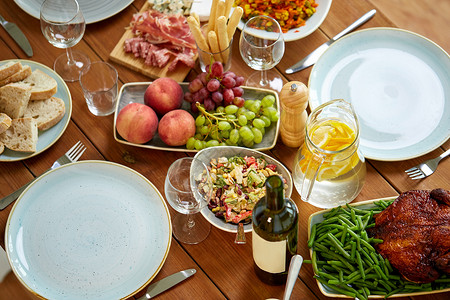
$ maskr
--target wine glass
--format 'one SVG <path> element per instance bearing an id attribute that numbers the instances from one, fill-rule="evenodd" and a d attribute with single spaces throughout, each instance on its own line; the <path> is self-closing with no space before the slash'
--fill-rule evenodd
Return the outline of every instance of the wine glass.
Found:
<path id="1" fill-rule="evenodd" d="M 275 71 L 268 71 L 278 64 L 282 58 L 285 50 L 285 46 L 283 34 L 280 25 L 276 20 L 269 16 L 255 16 L 247 21 L 244 26 L 241 33 L 239 46 L 241 55 L 246 64 L 254 70 L 259 70 L 262 72 L 255 73 L 248 77 L 246 84 L 248 86 L 255 86 L 274 90 L 280 92 L 283 86 L 283 82 L 280 76 Z"/>
<path id="2" fill-rule="evenodd" d="M 54 46 L 58 48 L 65 48 L 67 53 L 57 57 L 54 63 L 54 70 L 66 81 L 73 82 L 78 80 L 81 69 L 90 63 L 89 58 L 84 54 L 80 52 L 71 50 L 71 47 L 77 44 L 82 38 L 85 31 L 86 23 L 78 3 L 76 0 L 45 0 L 42 4 L 40 10 L 40 18 L 41 30 L 46 39 Z"/>
<path id="3" fill-rule="evenodd" d="M 211 224 L 199 213 L 209 202 L 211 198 L 213 187 L 208 168 L 201 160 L 191 157 L 185 157 L 177 160 L 170 166 L 165 181 L 165 191 L 166 199 L 173 208 L 180 213 L 175 216 L 172 221 L 174 236 L 181 242 L 189 244 L 196 244 L 201 242 L 209 235 Z"/>

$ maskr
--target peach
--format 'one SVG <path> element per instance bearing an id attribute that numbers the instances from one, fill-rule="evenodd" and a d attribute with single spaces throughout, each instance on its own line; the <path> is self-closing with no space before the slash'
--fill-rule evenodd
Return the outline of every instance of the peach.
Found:
<path id="1" fill-rule="evenodd" d="M 140 103 L 129 103 L 118 114 L 116 122 L 116 128 L 119 134 L 126 140 L 132 143 L 143 144 L 151 140 L 154 136 L 157 130 L 158 124 L 158 117 L 152 108 Z"/>
<path id="2" fill-rule="evenodd" d="M 182 103 L 184 95 L 181 86 L 174 80 L 170 78 L 166 77 L 162 77 L 157 79 L 150 84 L 147 88 L 144 94 L 144 103 L 154 109 L 157 114 L 162 116 L 163 115 L 170 111 L 181 108 Z"/>
<path id="3" fill-rule="evenodd" d="M 184 110 L 178 109 L 169 112 L 162 117 L 159 123 L 158 130 L 159 136 L 164 143 L 170 146 L 178 146 L 185 145 L 190 137 L 194 137 L 196 130 L 195 121 L 192 115 L 188 112 Z"/>

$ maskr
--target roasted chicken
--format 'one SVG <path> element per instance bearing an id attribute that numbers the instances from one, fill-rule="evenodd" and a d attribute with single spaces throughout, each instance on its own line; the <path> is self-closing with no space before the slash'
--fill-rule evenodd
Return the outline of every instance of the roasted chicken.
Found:
<path id="1" fill-rule="evenodd" d="M 382 256 L 388 259 L 392 266 L 396 268 L 405 279 L 417 283 L 426 283 L 436 280 L 442 273 L 450 275 L 450 192 L 443 189 L 435 189 L 431 191 L 421 190 L 415 190 L 404 192 L 384 211 L 374 216 L 376 226 L 368 232 L 378 239 L 382 239 L 383 243 L 377 244 L 376 249 Z"/>

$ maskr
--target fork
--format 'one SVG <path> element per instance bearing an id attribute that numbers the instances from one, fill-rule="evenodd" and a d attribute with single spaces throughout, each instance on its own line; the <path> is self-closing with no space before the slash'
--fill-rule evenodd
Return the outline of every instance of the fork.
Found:
<path id="1" fill-rule="evenodd" d="M 430 175 L 435 172 L 440 161 L 441 160 L 446 157 L 450 154 L 450 149 L 449 149 L 436 158 L 428 160 L 423 163 L 420 164 L 405 171 L 411 179 L 415 180 L 416 179 L 421 179 L 426 177 Z"/>
<path id="2" fill-rule="evenodd" d="M 86 147 L 79 141 L 63 155 L 54 162 L 50 169 L 46 170 L 41 176 L 49 171 L 68 163 L 74 162 L 78 161 L 78 160 L 85 151 Z M 1 199 L 0 202 L 0 210 L 2 210 L 15 200 L 30 184 L 40 177 L 38 176 L 17 190 Z"/>

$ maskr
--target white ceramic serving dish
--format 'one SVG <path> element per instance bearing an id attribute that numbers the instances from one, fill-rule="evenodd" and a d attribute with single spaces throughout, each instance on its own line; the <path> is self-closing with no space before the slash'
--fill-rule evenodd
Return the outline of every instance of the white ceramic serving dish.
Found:
<path id="1" fill-rule="evenodd" d="M 308 220 L 308 241 L 311 234 L 312 227 L 314 224 L 321 223 L 324 219 L 323 215 L 332 210 L 328 209 L 311 214 Z M 393 200 L 398 197 L 385 197 L 387 198 L 382 198 L 359 202 L 352 204 L 351 202 L 349 205 L 362 209 L 367 209 L 374 208 L 377 206 L 373 203 L 382 200 Z M 318 281 L 316 281 L 320 290 L 324 295 L 328 297 L 343 298 L 352 298 L 348 296 L 335 291 L 324 285 Z M 448 292 L 450 291 L 450 287 L 446 289 L 423 292 L 397 294 L 392 295 L 388 298 L 408 297 L 424 295 L 439 293 Z M 382 299 L 385 297 L 381 295 L 369 295 L 370 299 Z M 312 251 L 310 248 L 310 257 L 312 257 Z"/>
<path id="2" fill-rule="evenodd" d="M 316 0 L 316 2 L 319 6 L 316 8 L 316 12 L 308 19 L 306 20 L 305 25 L 294 29 L 290 29 L 288 32 L 283 34 L 285 42 L 294 41 L 305 37 L 316 31 L 325 19 L 329 11 L 332 1 L 333 0 Z M 238 27 L 241 31 L 243 28 L 245 23 L 242 19 L 238 24 Z"/>
<path id="3" fill-rule="evenodd" d="M 277 165 L 277 172 L 281 174 L 284 179 L 285 177 L 287 184 L 287 189 L 284 195 L 288 198 L 292 196 L 293 184 L 291 174 L 287 168 L 282 163 L 268 155 L 259 151 L 252 149 L 242 147 L 228 146 L 223 146 L 219 147 L 214 147 L 203 149 L 194 156 L 201 160 L 208 166 L 210 165 L 210 161 L 214 158 L 225 157 L 230 157 L 238 155 L 243 157 L 246 156 L 263 157 L 268 163 Z M 235 233 L 237 230 L 237 225 L 225 222 L 224 220 L 217 218 L 206 206 L 201 212 L 204 217 L 214 226 L 222 230 Z M 248 232 L 252 231 L 252 223 L 244 225 L 244 231 Z"/>
<path id="4" fill-rule="evenodd" d="M 128 83 L 123 85 L 119 92 L 114 118 L 114 137 L 117 142 L 133 146 L 151 149 L 170 151 L 187 152 L 198 152 L 198 150 L 190 150 L 183 146 L 174 147 L 166 145 L 159 137 L 158 133 L 154 136 L 152 140 L 145 144 L 139 144 L 128 142 L 120 136 L 116 129 L 116 124 L 117 116 L 121 109 L 130 103 L 144 103 L 144 94 L 146 89 L 151 82 L 137 82 L 133 83 Z M 275 123 L 271 124 L 266 130 L 265 134 L 261 143 L 255 144 L 252 149 L 263 151 L 275 147 L 278 136 L 280 123 L 280 119 Z M 261 99 L 267 95 L 272 95 L 276 98 L 275 106 L 279 112 L 280 108 L 280 104 L 278 95 L 275 91 L 243 86 L 244 93 L 243 98 L 246 99 Z M 191 113 L 190 104 L 184 100 L 181 108 Z M 179 83 L 182 88 L 184 93 L 188 91 L 188 83 L 184 82 Z"/>
<path id="5" fill-rule="evenodd" d="M 45 131 L 38 131 L 38 140 L 35 152 L 31 153 L 14 151 L 6 148 L 4 152 L 0 154 L 0 162 L 18 161 L 26 159 L 37 155 L 48 149 L 51 146 L 60 138 L 66 129 L 70 121 L 72 110 L 72 99 L 71 94 L 66 83 L 58 74 L 48 67 L 42 64 L 29 60 L 14 59 L 10 60 L 0 61 L 0 65 L 12 61 L 20 61 L 22 65 L 27 65 L 31 67 L 32 71 L 38 69 L 55 79 L 57 83 L 57 91 L 54 97 L 57 97 L 63 100 L 65 105 L 65 113 L 62 119 L 57 124 Z"/>
<path id="6" fill-rule="evenodd" d="M 125 166 L 105 161 L 82 161 L 65 165 L 49 172 L 40 177 L 25 190 L 15 203 L 8 218 L 5 231 L 5 243 L 8 260 L 14 273 L 22 284 L 37 297 L 48 299 L 125 299 L 131 297 L 146 286 L 155 277 L 162 267 L 167 257 L 171 243 L 172 227 L 168 208 L 164 199 L 155 186 L 141 174 Z"/>

